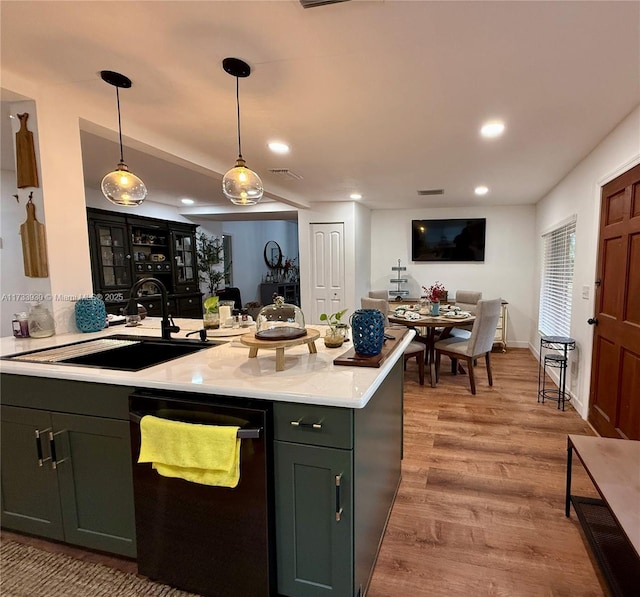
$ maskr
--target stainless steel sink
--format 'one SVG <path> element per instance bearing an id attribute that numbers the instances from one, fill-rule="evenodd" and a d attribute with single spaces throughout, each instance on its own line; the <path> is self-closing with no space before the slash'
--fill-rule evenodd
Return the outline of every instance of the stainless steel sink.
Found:
<path id="1" fill-rule="evenodd" d="M 176 339 L 166 340 L 153 337 L 121 335 L 115 335 L 107 337 L 83 341 L 61 346 L 11 355 L 4 359 L 26 362 L 84 366 L 130 371 L 137 371 L 205 349 L 213 347 L 210 343 L 190 339 L 180 340 Z"/>

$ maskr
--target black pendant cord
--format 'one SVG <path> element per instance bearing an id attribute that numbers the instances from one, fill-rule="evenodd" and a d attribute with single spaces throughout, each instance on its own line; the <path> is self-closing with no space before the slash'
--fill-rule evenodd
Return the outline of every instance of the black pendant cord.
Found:
<path id="1" fill-rule="evenodd" d="M 121 129 L 121 117 L 120 108 L 119 93 L 119 89 L 117 85 L 116 88 L 117 103 L 118 121 L 119 136 L 120 152 L 120 163 L 124 163 L 123 152 L 122 134 Z"/>
<path id="2" fill-rule="evenodd" d="M 236 91 L 237 113 L 237 122 L 238 142 L 238 146 L 239 158 L 242 158 L 241 146 L 240 123 L 240 116 L 239 93 L 239 79 L 240 78 L 236 77 Z"/>

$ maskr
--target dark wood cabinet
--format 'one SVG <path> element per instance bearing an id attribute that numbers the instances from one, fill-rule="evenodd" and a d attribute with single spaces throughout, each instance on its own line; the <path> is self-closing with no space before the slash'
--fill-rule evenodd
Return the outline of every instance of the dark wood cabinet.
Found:
<path id="1" fill-rule="evenodd" d="M 132 285 L 142 278 L 155 277 L 163 283 L 169 294 L 169 312 L 175 316 L 200 318 L 202 313 L 202 294 L 199 290 L 196 247 L 196 225 L 169 221 L 88 208 L 88 216 L 93 284 L 94 292 L 102 297 L 109 313 L 118 314 L 127 303 Z M 148 289 L 143 286 L 139 301 L 150 315 L 161 315 L 161 306 L 154 286 L 150 285 Z M 149 294 L 150 298 L 145 298 L 145 293 Z"/>
<path id="2" fill-rule="evenodd" d="M 273 295 L 276 294 L 284 297 L 286 303 L 301 306 L 300 301 L 300 287 L 299 283 L 283 282 L 269 282 L 260 284 L 260 298 L 262 305 L 268 305 L 273 303 Z"/>

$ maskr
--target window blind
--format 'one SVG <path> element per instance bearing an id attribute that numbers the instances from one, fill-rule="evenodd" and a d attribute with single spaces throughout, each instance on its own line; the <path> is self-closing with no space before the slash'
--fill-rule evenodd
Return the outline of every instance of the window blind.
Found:
<path id="1" fill-rule="evenodd" d="M 569 221 L 542 236 L 543 242 L 543 255 L 541 275 L 541 286 L 539 310 L 539 330 L 544 335 L 570 336 L 570 330 L 573 288 L 573 276 L 575 256 L 575 236 L 576 218 L 574 215 Z"/>

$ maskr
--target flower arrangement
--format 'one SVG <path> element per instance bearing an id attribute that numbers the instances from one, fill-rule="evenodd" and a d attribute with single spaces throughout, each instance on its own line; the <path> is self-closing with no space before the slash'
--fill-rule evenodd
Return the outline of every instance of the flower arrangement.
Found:
<path id="1" fill-rule="evenodd" d="M 446 294 L 446 290 L 443 284 L 437 281 L 429 287 L 421 286 L 425 294 L 424 296 L 431 302 L 439 302 L 442 297 Z"/>

